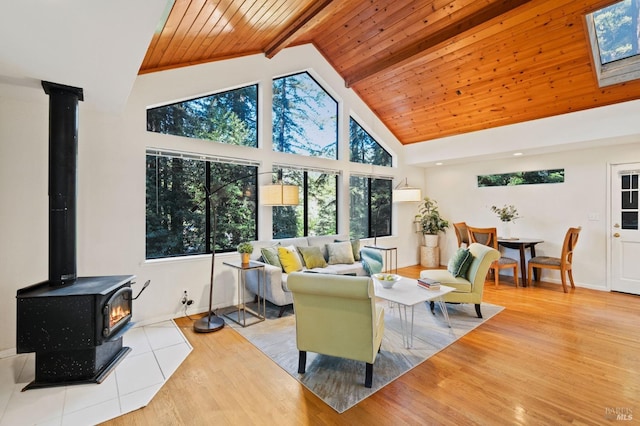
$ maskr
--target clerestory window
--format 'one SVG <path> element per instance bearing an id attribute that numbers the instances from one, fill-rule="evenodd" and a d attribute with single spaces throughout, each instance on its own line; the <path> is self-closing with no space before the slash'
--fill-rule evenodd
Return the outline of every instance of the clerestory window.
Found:
<path id="1" fill-rule="evenodd" d="M 352 118 L 350 118 L 350 161 L 360 163 L 392 167 L 392 157 L 371 135 L 362 128 L 360 124 Z"/>
<path id="2" fill-rule="evenodd" d="M 257 84 L 172 104 L 147 109 L 147 131 L 200 139 L 235 145 L 258 147 L 257 129 L 258 125 L 257 117 L 258 113 L 258 89 Z"/>
<path id="3" fill-rule="evenodd" d="M 307 72 L 279 78 L 273 80 L 273 151 L 333 159 L 337 159 L 338 121 L 337 122 L 338 104 Z"/>

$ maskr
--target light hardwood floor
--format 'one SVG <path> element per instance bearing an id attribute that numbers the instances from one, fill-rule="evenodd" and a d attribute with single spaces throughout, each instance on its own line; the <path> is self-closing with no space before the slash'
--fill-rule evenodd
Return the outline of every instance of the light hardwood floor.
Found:
<path id="1" fill-rule="evenodd" d="M 514 288 L 509 278 L 501 278 L 501 285 L 497 289 L 489 281 L 485 287 L 484 301 L 504 306 L 505 310 L 492 319 L 343 414 L 335 412 L 229 327 L 212 334 L 194 334 L 189 318 L 179 318 L 177 322 L 195 349 L 147 407 L 105 423 L 109 425 L 366 425 L 543 425 L 566 424 L 599 425 L 612 423 L 611 411 L 631 414 L 636 425 L 640 417 L 640 297 L 578 288 L 565 294 L 559 284 L 542 283 L 530 288 Z M 402 268 L 402 275 L 416 277 L 423 267 Z"/>

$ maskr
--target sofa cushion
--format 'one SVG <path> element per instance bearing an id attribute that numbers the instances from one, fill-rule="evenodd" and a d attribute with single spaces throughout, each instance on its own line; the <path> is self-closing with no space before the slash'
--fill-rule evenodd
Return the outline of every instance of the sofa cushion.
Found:
<path id="1" fill-rule="evenodd" d="M 459 248 L 449 261 L 447 270 L 455 277 L 466 277 L 467 272 L 473 260 L 473 256 L 472 255 L 467 248 Z"/>
<path id="2" fill-rule="evenodd" d="M 344 235 L 331 235 L 327 236 L 311 236 L 307 237 L 308 246 L 316 246 L 320 248 L 327 262 L 329 258 L 327 250 L 327 244 L 333 243 L 337 240 L 348 240 L 348 236 Z"/>
<path id="3" fill-rule="evenodd" d="M 343 242 L 333 243 L 327 244 L 327 250 L 329 258 L 328 262 L 330 265 L 335 264 L 353 264 L 355 261 L 352 248 L 351 243 L 347 241 Z"/>
<path id="4" fill-rule="evenodd" d="M 289 273 L 294 272 L 301 271 L 303 268 L 302 260 L 299 255 L 297 250 L 294 246 L 290 246 L 284 247 L 280 246 L 278 249 L 278 256 L 283 269 L 285 273 Z"/>
<path id="5" fill-rule="evenodd" d="M 361 260 L 360 257 L 360 240 L 358 239 L 346 240 L 336 239 L 335 242 L 340 242 L 347 241 L 351 244 L 354 257 L 354 260 L 357 261 Z"/>
<path id="6" fill-rule="evenodd" d="M 305 267 L 310 269 L 317 268 L 322 268 L 327 266 L 327 263 L 321 250 L 320 247 L 314 246 L 307 247 L 296 247 L 302 256 L 303 262 L 304 260 Z"/>
<path id="7" fill-rule="evenodd" d="M 272 247 L 264 247 L 260 249 L 263 258 L 265 263 L 278 267 L 282 268 L 281 261 L 280 263 L 279 256 L 277 246 Z"/>
<path id="8" fill-rule="evenodd" d="M 361 262 L 356 262 L 352 264 L 338 264 L 328 265 L 323 268 L 316 268 L 308 270 L 308 272 L 329 274 L 338 275 L 351 275 L 364 276 L 368 275 L 364 269 Z"/>

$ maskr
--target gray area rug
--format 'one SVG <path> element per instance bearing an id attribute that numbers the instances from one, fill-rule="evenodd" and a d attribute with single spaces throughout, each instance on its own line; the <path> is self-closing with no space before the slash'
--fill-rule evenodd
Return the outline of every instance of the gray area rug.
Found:
<path id="1" fill-rule="evenodd" d="M 277 318 L 278 311 L 274 306 L 267 306 L 267 320 L 244 328 L 228 320 L 226 322 L 292 376 L 339 413 L 342 413 L 454 342 L 500 312 L 504 307 L 482 303 L 483 320 L 476 317 L 474 305 L 447 305 L 452 328 L 448 327 L 437 304 L 434 316 L 425 304 L 416 305 L 414 313 L 414 330 L 413 347 L 409 349 L 404 348 L 397 305 L 391 308 L 387 301 L 379 301 L 385 307 L 385 332 L 380 351 L 373 366 L 373 383 L 370 389 L 364 387 L 365 363 L 308 352 L 306 373 L 302 375 L 297 373 L 298 359 L 295 330 L 295 317 L 291 309 L 281 318 Z"/>

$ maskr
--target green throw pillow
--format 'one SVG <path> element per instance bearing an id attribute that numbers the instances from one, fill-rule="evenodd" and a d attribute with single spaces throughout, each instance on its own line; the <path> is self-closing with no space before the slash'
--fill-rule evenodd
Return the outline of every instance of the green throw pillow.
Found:
<path id="1" fill-rule="evenodd" d="M 277 246 L 269 247 L 261 248 L 261 253 L 265 263 L 281 268 L 282 266 L 279 259 L 278 254 Z"/>
<path id="2" fill-rule="evenodd" d="M 459 248 L 452 258 L 448 261 L 448 271 L 456 277 L 465 277 L 468 270 L 473 260 L 473 257 L 468 248 Z"/>
<path id="3" fill-rule="evenodd" d="M 355 262 L 353 254 L 353 250 L 350 241 L 344 241 L 346 242 L 331 243 L 326 245 L 329 258 L 328 264 L 352 264 Z"/>
<path id="4" fill-rule="evenodd" d="M 352 239 L 354 240 L 350 240 L 350 241 L 352 248 L 354 259 L 355 261 L 359 261 L 361 260 L 360 255 L 360 240 L 358 239 Z M 335 242 L 343 242 L 346 240 L 335 240 Z"/>
<path id="5" fill-rule="evenodd" d="M 322 268 L 327 266 L 327 264 L 320 247 L 314 246 L 310 246 L 306 247 L 297 247 L 297 249 L 300 253 L 307 268 L 309 269 L 318 268 Z"/>
<path id="6" fill-rule="evenodd" d="M 302 261 L 296 249 L 292 245 L 287 247 L 277 247 L 278 251 L 279 259 L 285 273 L 288 273 L 300 271 L 303 269 Z"/>

